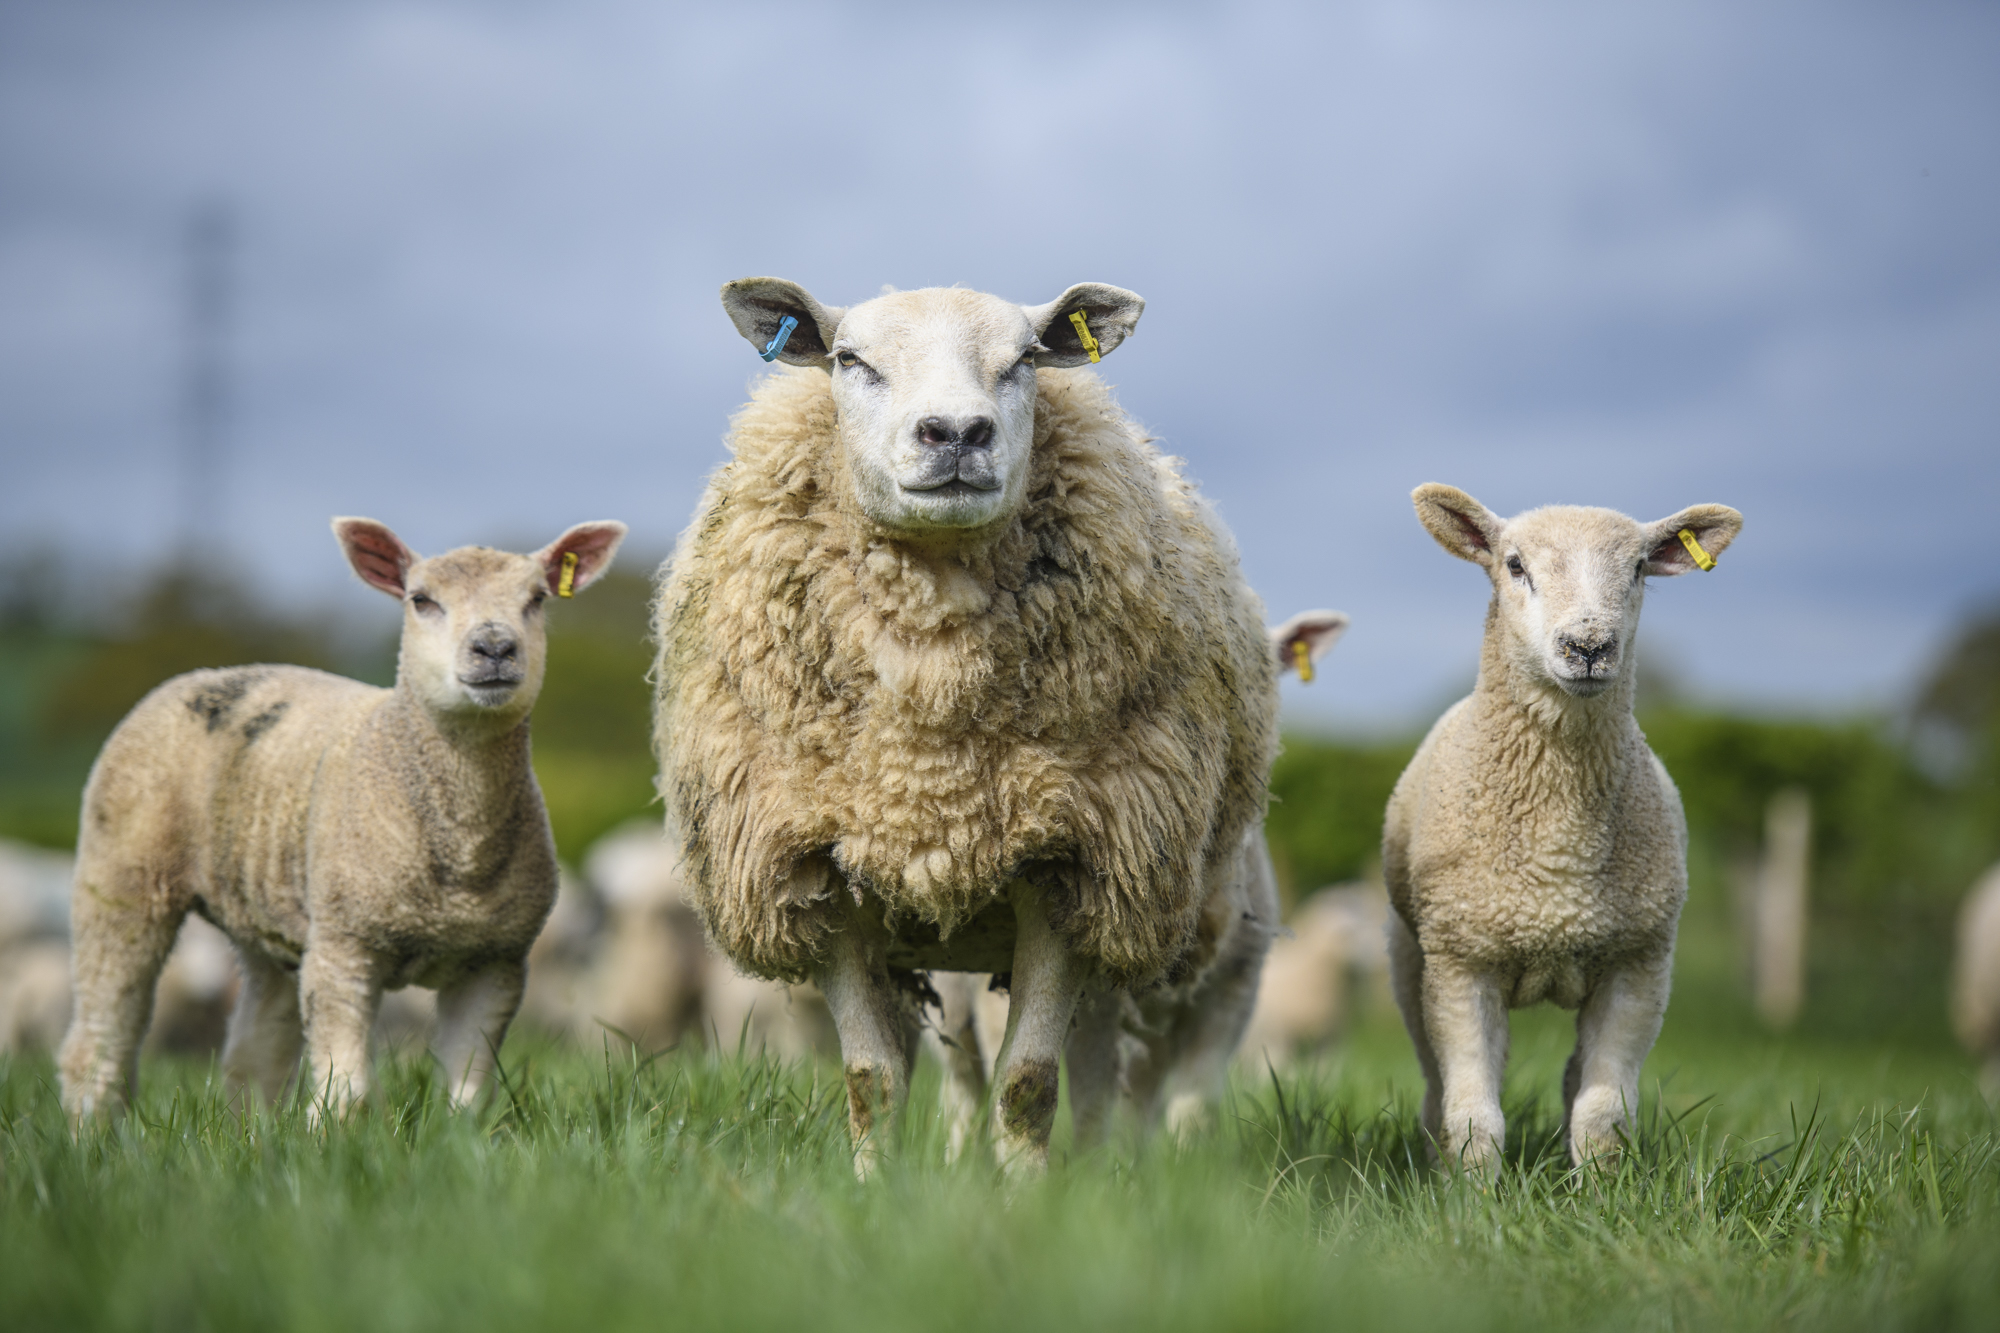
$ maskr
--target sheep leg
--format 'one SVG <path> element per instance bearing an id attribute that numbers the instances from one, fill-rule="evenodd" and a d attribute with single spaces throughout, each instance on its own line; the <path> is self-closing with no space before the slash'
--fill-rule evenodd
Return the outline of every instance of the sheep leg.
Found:
<path id="1" fill-rule="evenodd" d="M 119 894 L 96 888 L 101 878 L 88 873 L 88 862 L 79 870 L 72 902 L 72 958 L 73 1016 L 59 1055 L 63 1105 L 74 1119 L 119 1110 L 137 1092 L 138 1051 L 151 1019 L 158 978 L 175 941 L 185 910 L 154 911 L 146 893 Z"/>
<path id="2" fill-rule="evenodd" d="M 1124 992 L 1102 984 L 1085 991 L 1064 1053 L 1070 1084 L 1074 1144 L 1081 1151 L 1102 1143 L 1120 1083 L 1120 1053 Z"/>
<path id="3" fill-rule="evenodd" d="M 309 1116 L 316 1123 L 324 1112 L 339 1117 L 370 1092 L 370 1038 L 381 995 L 380 976 L 363 949 L 343 939 L 311 940 L 302 961 L 299 980 L 303 1027 L 311 1074 Z"/>
<path id="4" fill-rule="evenodd" d="M 910 1068 L 906 1002 L 889 976 L 879 943 L 857 920 L 829 940 L 826 955 L 814 976 L 834 1019 L 843 1061 L 857 1174 L 865 1181 L 876 1168 L 907 1094 Z"/>
<path id="5" fill-rule="evenodd" d="M 1661 1029 L 1671 984 L 1671 954 L 1614 968 L 1586 1000 L 1578 1015 L 1578 1044 L 1571 1063 L 1575 1070 L 1576 1087 L 1566 1106 L 1567 1136 L 1573 1164 L 1619 1151 L 1619 1132 L 1629 1133 L 1638 1118 L 1640 1070 Z"/>
<path id="6" fill-rule="evenodd" d="M 272 961 L 237 951 L 241 986 L 228 1022 L 221 1062 L 226 1082 L 237 1094 L 255 1093 L 268 1103 L 276 1103 L 289 1077 L 296 1071 L 303 1044 L 297 975 Z"/>
<path id="7" fill-rule="evenodd" d="M 996 1072 L 997 1095 L 995 1105 L 996 1148 L 1001 1165 L 1013 1174 L 1036 1174 L 1046 1169 L 1049 1139 L 1059 1095 L 1059 1061 L 1090 969 L 1057 935 L 1050 924 L 1044 892 L 1024 883 L 1016 883 L 1013 896 L 1017 927 L 1008 1021 Z"/>
<path id="8" fill-rule="evenodd" d="M 973 974 L 940 972 L 932 974 L 931 981 L 941 1000 L 939 1023 L 931 1037 L 932 1047 L 945 1071 L 941 1095 L 948 1136 L 947 1160 L 956 1162 L 974 1132 L 978 1114 L 987 1092 L 986 1070 L 979 1044 L 975 1018 L 976 988 L 982 978 Z"/>
<path id="9" fill-rule="evenodd" d="M 522 999 L 526 970 L 520 962 L 493 965 L 440 990 L 437 999 L 437 1027 L 432 1049 L 445 1074 L 454 1108 L 469 1106 L 477 1097 L 497 1062 L 497 1053 Z"/>
<path id="10" fill-rule="evenodd" d="M 1499 1154 L 1504 1141 L 1504 1120 L 1500 1097 L 1509 1037 L 1506 1007 L 1494 978 L 1448 960 L 1427 956 L 1421 983 L 1422 1022 L 1438 1061 L 1441 1078 L 1442 1135 L 1438 1143 L 1448 1163 L 1491 1176 L 1499 1169 Z"/>
<path id="11" fill-rule="evenodd" d="M 1388 929 L 1389 959 L 1394 997 L 1413 1043 L 1425 1082 L 1425 1090 L 1419 1122 L 1433 1158 L 1442 1140 L 1442 1111 L 1443 1081 L 1436 1054 L 1425 1025 L 1422 997 L 1424 958 L 1419 944 L 1399 913 L 1391 911 Z"/>
<path id="12" fill-rule="evenodd" d="M 1233 942 L 1235 946 L 1215 963 L 1194 994 L 1187 996 L 1174 1027 L 1179 1053 L 1167 1075 L 1168 1096 L 1165 1115 L 1168 1131 L 1181 1139 L 1209 1127 L 1226 1088 L 1229 1063 L 1238 1048 L 1254 1010 L 1269 939 L 1261 927 Z"/>

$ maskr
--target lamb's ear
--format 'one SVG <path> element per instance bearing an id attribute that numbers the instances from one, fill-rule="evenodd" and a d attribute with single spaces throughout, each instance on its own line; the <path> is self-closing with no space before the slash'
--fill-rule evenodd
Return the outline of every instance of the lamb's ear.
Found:
<path id="1" fill-rule="evenodd" d="M 332 520 L 332 529 L 352 568 L 364 582 L 400 600 L 406 593 L 406 575 L 419 558 L 387 526 L 370 519 L 354 517 L 337 517 Z"/>
<path id="2" fill-rule="evenodd" d="M 1315 610 L 1299 613 L 1268 632 L 1278 662 L 1279 674 L 1299 669 L 1299 648 L 1304 647 L 1307 668 L 1318 661 L 1337 641 L 1349 626 L 1350 620 L 1346 613 L 1326 610 Z"/>
<path id="3" fill-rule="evenodd" d="M 830 349 L 845 309 L 824 307 L 799 285 L 778 278 L 758 277 L 731 281 L 721 288 L 721 301 L 739 332 L 762 354 L 778 334 L 786 315 L 797 321 L 775 358 L 789 364 L 830 369 Z"/>
<path id="4" fill-rule="evenodd" d="M 1644 572 L 1650 576 L 1676 576 L 1698 568 L 1712 568 L 1715 559 L 1737 536 L 1742 526 L 1742 514 L 1730 507 L 1706 503 L 1688 508 L 1646 527 L 1647 558 Z M 1681 531 L 1687 531 L 1708 562 L 1704 567 L 1680 535 Z"/>
<path id="5" fill-rule="evenodd" d="M 1053 302 L 1040 306 L 1023 308 L 1043 349 L 1035 355 L 1036 367 L 1075 367 L 1094 360 L 1071 316 L 1081 313 L 1100 357 L 1107 355 L 1133 333 L 1146 305 L 1143 299 L 1130 291 L 1104 284 L 1082 283 L 1069 288 Z"/>
<path id="6" fill-rule="evenodd" d="M 592 521 L 575 525 L 532 557 L 541 564 L 550 590 L 567 597 L 585 588 L 609 568 L 628 530 L 625 524 L 615 521 Z M 566 585 L 563 576 L 566 555 L 576 556 Z"/>
<path id="7" fill-rule="evenodd" d="M 1456 488 L 1436 483 L 1429 483 L 1414 489 L 1412 498 L 1419 519 L 1441 546 L 1457 557 L 1490 566 L 1494 558 L 1493 551 L 1504 523 L 1473 497 Z"/>

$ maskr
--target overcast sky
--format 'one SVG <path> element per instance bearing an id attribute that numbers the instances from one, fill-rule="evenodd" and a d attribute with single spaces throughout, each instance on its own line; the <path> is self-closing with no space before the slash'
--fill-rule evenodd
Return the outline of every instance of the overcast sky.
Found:
<path id="1" fill-rule="evenodd" d="M 1296 716 L 1389 727 L 1425 718 L 1473 675 L 1485 581 L 1422 533 L 1406 497 L 1423 480 L 1456 483 L 1503 514 L 1550 502 L 1608 504 L 1649 520 L 1703 500 L 1743 509 L 1747 531 L 1713 574 L 1655 583 L 1642 642 L 1709 698 L 1788 710 L 1894 704 L 1963 611 L 2000 592 L 1990 536 L 2000 487 L 2000 12 L 1992 4 L 1494 4 L 945 6 L 105 3 L 0 6 L 0 548 L 69 542 L 126 565 L 159 558 L 175 540 L 184 227 L 198 200 L 226 199 L 237 220 L 231 462 L 218 500 L 227 548 L 268 594 L 367 612 L 325 528 L 336 512 L 380 517 L 425 552 L 469 541 L 539 543 L 580 518 L 621 517 L 655 556 L 686 521 L 731 414 L 762 367 L 716 302 L 723 280 L 774 273 L 841 305 L 896 287 L 960 283 L 1035 304 L 1084 279 L 1132 287 L 1149 301 L 1139 333 L 1101 367 L 1130 410 L 1184 458 L 1235 529 L 1273 618 L 1320 604 L 1349 610 L 1356 624 L 1312 688 L 1288 687 Z"/>

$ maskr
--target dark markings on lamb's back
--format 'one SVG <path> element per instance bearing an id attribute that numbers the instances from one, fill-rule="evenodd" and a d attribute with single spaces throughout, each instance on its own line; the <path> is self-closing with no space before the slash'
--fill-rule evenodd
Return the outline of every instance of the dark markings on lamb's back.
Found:
<path id="1" fill-rule="evenodd" d="M 246 747 L 254 743 L 266 732 L 279 721 L 289 708 L 289 702 L 279 701 L 261 712 L 244 724 L 242 732 Z"/>
<path id="2" fill-rule="evenodd" d="M 250 669 L 223 674 L 194 691 L 187 700 L 187 707 L 191 713 L 205 722 L 207 732 L 215 732 L 227 723 L 234 709 L 252 687 L 268 674 L 262 670 Z"/>

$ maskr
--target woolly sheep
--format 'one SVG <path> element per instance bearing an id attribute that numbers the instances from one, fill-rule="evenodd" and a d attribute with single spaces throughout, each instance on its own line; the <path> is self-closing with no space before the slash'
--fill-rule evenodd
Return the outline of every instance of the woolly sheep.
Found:
<path id="1" fill-rule="evenodd" d="M 686 895 L 678 853 L 657 822 L 635 821 L 601 837 L 584 860 L 584 875 L 605 906 L 603 925 L 583 987 L 590 1023 L 602 1022 L 648 1052 L 673 1046 L 692 1030 L 718 1049 L 766 1050 L 788 1060 L 812 1055 L 826 1045 L 831 1023 L 816 992 L 805 986 L 793 987 L 743 976 L 708 948 L 703 927 Z"/>
<path id="2" fill-rule="evenodd" d="M 76 1011 L 60 1057 L 64 1104 L 74 1116 L 111 1111 L 128 1095 L 161 964 L 184 916 L 192 910 L 220 927 L 235 943 L 243 980 L 222 1059 L 229 1080 L 275 1098 L 306 1050 L 316 1105 L 341 1110 L 368 1091 L 370 1030 L 383 991 L 416 984 L 439 990 L 437 1052 L 455 1105 L 479 1092 L 521 996 L 525 958 L 557 892 L 554 848 L 529 757 L 529 716 L 545 670 L 544 598 L 552 591 L 586 588 L 609 564 L 625 531 L 622 523 L 582 523 L 530 557 L 473 546 L 422 560 L 381 523 L 339 518 L 332 525 L 351 565 L 364 581 L 405 603 L 396 686 L 384 690 L 301 667 L 261 666 L 191 672 L 156 688 L 117 728 L 96 761 L 85 792 L 73 909 Z"/>
<path id="3" fill-rule="evenodd" d="M 1964 902 L 1958 920 L 1956 957 L 1953 975 L 1951 1013 L 1954 1030 L 1969 1053 L 1982 1060 L 1981 1082 L 1988 1098 L 2000 1099 L 2000 865 L 1995 866 L 1976 884 Z"/>
<path id="4" fill-rule="evenodd" d="M 1224 922 L 1211 965 L 1189 984 L 1166 984 L 1093 996 L 1070 1052 L 1076 1144 L 1087 1148 L 1102 1135 L 1112 1099 L 1104 1084 L 1124 1091 L 1142 1133 L 1163 1119 L 1174 1133 L 1183 1133 L 1206 1122 L 1223 1091 L 1227 1067 L 1260 996 L 1259 979 L 1278 915 L 1276 882 L 1259 832 L 1245 836 L 1247 873 L 1234 877 L 1206 918 Z M 926 1037 L 946 1070 L 942 1093 L 952 1156 L 956 1157 L 971 1134 L 995 1070 L 1009 1005 L 1003 989 L 985 974 L 938 973 L 931 979 L 940 1001 L 940 1022 Z M 1316 610 L 1298 614 L 1268 633 L 1278 674 L 1299 670 L 1310 679 L 1311 666 L 1331 648 L 1350 623 L 1344 612 Z M 1077 1054 L 1089 1050 L 1097 1060 L 1096 1067 L 1078 1067 Z M 1088 1089 L 1095 1080 L 1096 1092 L 1077 1097 L 1079 1081 Z"/>
<path id="5" fill-rule="evenodd" d="M 1373 977 L 1386 986 L 1388 963 L 1386 944 L 1389 908 L 1385 890 L 1377 883 L 1352 883 L 1321 889 L 1300 902 L 1288 922 L 1290 933 L 1273 940 L 1250 1021 L 1239 1050 L 1238 1062 L 1261 1075 L 1268 1067 L 1285 1068 L 1296 1060 L 1323 1052 L 1341 1038 L 1352 1015 L 1354 983 Z"/>
<path id="6" fill-rule="evenodd" d="M 1435 724 L 1395 788 L 1385 820 L 1384 869 L 1392 903 L 1391 958 L 1394 989 L 1426 1078 L 1423 1127 L 1450 1161 L 1491 1172 L 1505 1135 L 1500 1095 L 1508 1039 L 1507 1010 L 1546 1000 L 1578 1011 L 1578 1044 L 1564 1075 L 1566 1137 L 1573 1162 L 1613 1151 L 1637 1114 L 1640 1068 L 1658 1033 L 1667 1003 L 1676 928 L 1686 891 L 1685 826 L 1677 790 L 1633 720 L 1634 642 L 1647 576 L 1674 576 L 1697 567 L 1682 531 L 1711 556 L 1725 550 L 1741 529 L 1741 514 L 1721 505 L 1699 505 L 1646 525 L 1604 508 L 1546 507 L 1504 521 L 1458 489 L 1431 483 L 1412 494 L 1419 518 L 1446 551 L 1484 566 L 1493 584 L 1476 687 Z"/>
<path id="7" fill-rule="evenodd" d="M 1017 1170 L 1044 1165 L 1063 1049 L 1084 991 L 1203 975 L 1227 922 L 1211 916 L 1230 896 L 1263 811 L 1275 737 L 1276 671 L 1232 543 L 1196 493 L 1082 366 L 1116 349 L 1137 325 L 1144 302 L 1117 288 L 1085 283 L 1036 308 L 957 288 L 888 293 L 846 311 L 825 307 L 792 282 L 749 278 L 724 287 L 723 303 L 743 336 L 793 367 L 763 380 L 731 427 L 732 458 L 713 478 L 664 575 L 657 611 L 657 746 L 669 822 L 682 836 L 689 883 L 713 938 L 746 971 L 819 983 L 839 1029 L 859 1171 L 867 1173 L 906 1094 L 917 1011 L 912 973 L 933 968 L 1010 973 L 1012 1002 L 995 1106 L 999 1156 Z M 1108 1004 L 1091 1003 L 1076 1041 L 1099 1045 Z"/>

